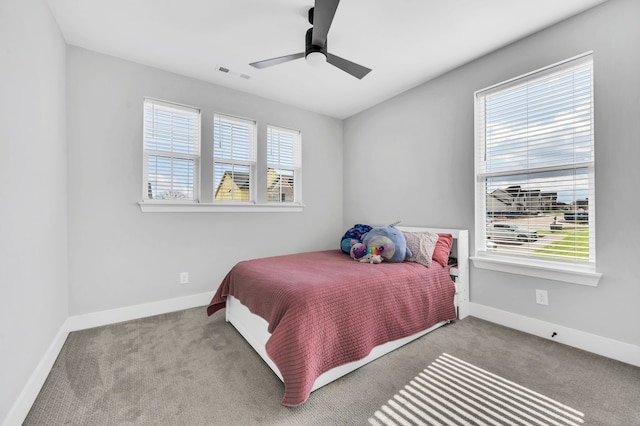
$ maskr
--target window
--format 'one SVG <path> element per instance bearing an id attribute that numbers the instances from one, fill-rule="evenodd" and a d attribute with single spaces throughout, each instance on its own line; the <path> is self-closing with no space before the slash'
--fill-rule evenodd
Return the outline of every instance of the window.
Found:
<path id="1" fill-rule="evenodd" d="M 300 202 L 301 148 L 301 141 L 300 132 L 298 131 L 268 126 L 267 133 L 267 202 Z"/>
<path id="2" fill-rule="evenodd" d="M 203 111 L 199 108 L 145 97 L 143 104 L 143 153 L 142 200 L 138 203 L 142 212 L 301 212 L 305 208 L 301 201 L 301 131 L 268 126 L 258 139 L 258 123 L 253 120 L 215 113 L 210 113 L 212 127 L 205 127 L 214 131 L 203 148 L 201 120 Z M 202 163 L 202 152 L 206 153 L 205 163 Z"/>
<path id="3" fill-rule="evenodd" d="M 239 202 L 255 202 L 256 138 L 256 123 L 249 120 L 215 114 L 213 125 L 214 202 L 224 201 Z"/>
<path id="4" fill-rule="evenodd" d="M 507 260 L 514 263 L 542 265 L 551 268 L 595 271 L 595 220 L 593 101 L 592 55 L 588 54 L 520 77 L 476 93 L 476 246 L 479 256 Z"/>
<path id="5" fill-rule="evenodd" d="M 143 138 L 144 142 L 143 165 L 143 199 L 148 200 L 198 201 L 199 193 L 200 143 L 200 109 L 147 98 L 144 101 L 144 123 Z"/>

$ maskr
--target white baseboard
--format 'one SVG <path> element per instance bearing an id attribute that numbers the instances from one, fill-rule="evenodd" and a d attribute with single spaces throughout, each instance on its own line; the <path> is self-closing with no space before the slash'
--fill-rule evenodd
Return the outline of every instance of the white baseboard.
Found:
<path id="1" fill-rule="evenodd" d="M 551 323 L 474 303 L 470 303 L 470 310 L 472 316 L 547 339 L 623 362 L 640 367 L 640 346 L 634 345 Z"/>
<path id="2" fill-rule="evenodd" d="M 54 364 L 63 346 L 68 334 L 63 325 L 47 349 L 43 357 L 38 364 L 16 401 L 11 408 L 2 424 L 4 426 L 18 426 L 22 424 L 46 380 L 50 371 Z"/>
<path id="3" fill-rule="evenodd" d="M 70 316 L 65 323 L 65 327 L 68 332 L 90 328 L 157 315 L 207 305 L 213 297 L 213 292 L 209 293 L 203 293 L 171 299 L 130 306 L 80 315 Z"/>
<path id="4" fill-rule="evenodd" d="M 31 407 L 35 401 L 70 332 L 90 328 L 177 311 L 208 305 L 214 294 L 210 292 L 160 301 L 68 317 L 55 337 L 16 401 L 2 423 L 3 426 L 16 426 L 21 425 L 28 414 Z M 203 316 L 206 315 L 203 309 Z"/>

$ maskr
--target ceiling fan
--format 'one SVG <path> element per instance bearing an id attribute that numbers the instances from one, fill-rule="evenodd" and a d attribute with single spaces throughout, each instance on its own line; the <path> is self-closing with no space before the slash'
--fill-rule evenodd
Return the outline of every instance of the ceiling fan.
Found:
<path id="1" fill-rule="evenodd" d="M 255 62 L 249 65 L 261 69 L 305 57 L 308 62 L 314 65 L 325 61 L 355 77 L 361 79 L 369 73 L 371 69 L 347 60 L 332 54 L 327 51 L 327 35 L 340 0 L 315 0 L 315 7 L 309 9 L 308 18 L 310 23 L 313 27 L 307 30 L 305 41 L 305 51 L 298 53 Z"/>

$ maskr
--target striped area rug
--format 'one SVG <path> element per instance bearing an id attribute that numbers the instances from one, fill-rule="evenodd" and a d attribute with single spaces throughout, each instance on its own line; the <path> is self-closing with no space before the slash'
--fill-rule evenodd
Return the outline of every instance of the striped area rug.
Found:
<path id="1" fill-rule="evenodd" d="M 369 418 L 369 423 L 374 426 L 411 425 L 448 425 L 452 426 L 467 425 L 573 425 L 578 426 L 584 424 L 584 414 L 568 406 L 445 353 L 444 353 Z"/>

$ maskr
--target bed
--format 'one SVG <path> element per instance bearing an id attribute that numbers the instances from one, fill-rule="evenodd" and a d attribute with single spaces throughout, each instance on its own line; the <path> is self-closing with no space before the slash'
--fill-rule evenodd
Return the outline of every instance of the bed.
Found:
<path id="1" fill-rule="evenodd" d="M 283 382 L 285 389 L 281 404 L 292 407 L 302 405 L 313 391 L 375 359 L 457 318 L 468 316 L 468 230 L 397 226 L 404 233 L 427 232 L 452 235 L 450 258 L 456 263 L 445 266 L 433 261 L 429 268 L 414 262 L 372 264 L 356 262 L 338 249 L 270 257 L 239 262 L 227 274 L 207 308 L 208 315 L 226 307 L 226 320 L 232 324 Z"/>

